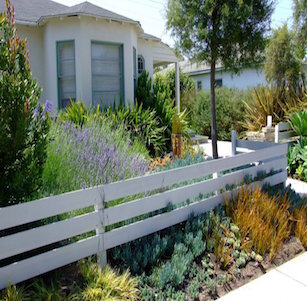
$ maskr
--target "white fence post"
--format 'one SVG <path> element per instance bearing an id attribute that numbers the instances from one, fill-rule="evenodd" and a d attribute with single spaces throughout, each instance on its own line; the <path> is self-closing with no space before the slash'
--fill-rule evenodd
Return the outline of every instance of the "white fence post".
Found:
<path id="1" fill-rule="evenodd" d="M 235 130 L 232 130 L 232 135 L 231 139 L 232 145 L 232 156 L 236 155 L 237 138 L 237 135 Z"/>
<path id="2" fill-rule="evenodd" d="M 107 253 L 104 246 L 104 241 L 105 225 L 104 216 L 105 198 L 105 194 L 102 187 L 101 191 L 98 187 L 98 191 L 100 196 L 100 200 L 98 202 L 95 206 L 95 211 L 98 212 L 100 221 L 99 225 L 97 225 L 96 231 L 96 235 L 100 236 L 99 237 L 98 244 L 98 256 L 99 264 L 101 268 L 105 267 L 107 263 Z"/>
<path id="3" fill-rule="evenodd" d="M 279 125 L 278 123 L 275 127 L 275 136 L 274 141 L 275 143 L 279 143 Z"/>
<path id="4" fill-rule="evenodd" d="M 271 128 L 272 126 L 272 115 L 268 115 L 267 118 L 267 128 Z"/>

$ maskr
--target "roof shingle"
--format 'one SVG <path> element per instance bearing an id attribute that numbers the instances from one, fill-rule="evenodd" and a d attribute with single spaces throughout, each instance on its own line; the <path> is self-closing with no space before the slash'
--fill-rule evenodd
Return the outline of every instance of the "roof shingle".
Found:
<path id="1" fill-rule="evenodd" d="M 23 22 L 38 23 L 43 19 L 49 17 L 55 16 L 76 15 L 87 15 L 96 17 L 100 17 L 110 19 L 126 22 L 131 22 L 138 23 L 138 22 L 121 15 L 115 13 L 100 7 L 88 2 L 84 2 L 70 7 L 55 2 L 50 0 L 11 0 L 12 5 L 15 7 L 15 20 Z M 4 0 L 1 0 L 0 5 L 0 12 L 6 11 L 6 4 Z"/>

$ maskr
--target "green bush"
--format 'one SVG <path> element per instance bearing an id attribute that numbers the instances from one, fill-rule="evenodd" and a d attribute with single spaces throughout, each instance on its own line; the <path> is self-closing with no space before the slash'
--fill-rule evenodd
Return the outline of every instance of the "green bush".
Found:
<path id="1" fill-rule="evenodd" d="M 298 111 L 291 114 L 289 122 L 291 127 L 295 131 L 297 135 L 303 137 L 307 137 L 307 109 L 305 110 L 303 110 L 299 109 Z"/>
<path id="2" fill-rule="evenodd" d="M 7 14 L 0 14 L 0 29 L 1 33 L 0 42 L 0 177 L 1 181 L 0 190 L 0 206 L 5 206 L 24 201 L 30 198 L 39 188 L 41 184 L 41 177 L 46 157 L 47 135 L 49 128 L 48 111 L 51 111 L 51 103 L 47 101 L 43 109 L 38 103 L 41 90 L 36 81 L 32 79 L 29 62 L 28 54 L 26 50 L 26 41 L 19 38 L 14 27 L 14 15 L 9 1 L 7 1 Z"/>
<path id="3" fill-rule="evenodd" d="M 151 91 L 152 87 L 152 80 L 149 76 L 148 72 L 144 70 L 138 78 L 138 82 L 136 92 L 136 101 L 143 104 L 144 109 L 146 109 L 153 106 L 153 99 Z"/>
<path id="4" fill-rule="evenodd" d="M 166 75 L 157 74 L 154 78 L 153 92 L 151 92 L 151 87 L 152 81 L 147 72 L 143 72 L 139 78 L 137 92 L 138 95 L 142 95 L 136 98 L 141 101 L 143 108 L 153 110 L 155 111 L 155 115 L 158 121 L 159 121 L 159 125 L 165 129 L 163 134 L 165 146 L 165 150 L 170 151 L 171 147 L 172 121 L 178 109 L 175 106 L 175 84 L 172 82 L 176 79 L 172 75 L 173 73 L 168 71 Z M 180 116 L 180 121 L 187 129 L 187 114 L 183 112 Z M 182 87 L 188 86 L 189 79 L 181 73 L 182 80 L 186 85 Z"/>
<path id="5" fill-rule="evenodd" d="M 189 111 L 191 107 L 195 100 L 196 93 L 194 80 L 189 76 L 183 73 L 181 69 L 180 70 L 179 78 L 180 82 L 180 100 L 181 110 L 187 109 Z M 162 91 L 168 91 L 168 89 L 170 93 L 170 97 L 174 102 L 175 98 L 175 77 L 176 75 L 174 67 L 163 74 L 162 73 L 158 73 L 154 75 L 154 87 L 158 85 Z"/>
<path id="6" fill-rule="evenodd" d="M 91 111 L 91 109 L 86 107 L 85 103 L 81 100 L 77 100 L 79 101 L 75 102 L 72 100 L 70 100 L 70 106 L 65 106 L 65 111 L 61 111 L 58 118 L 64 121 L 68 121 L 73 123 L 81 127 L 86 124 L 89 118 Z"/>
<path id="7" fill-rule="evenodd" d="M 307 182 L 307 139 L 306 137 L 302 137 L 301 139 L 297 141 L 294 145 L 289 148 L 288 155 L 288 171 L 291 176 Z"/>
<path id="8" fill-rule="evenodd" d="M 143 143 L 151 154 L 157 156 L 163 154 L 166 148 L 164 132 L 165 131 L 165 127 L 161 125 L 155 111 L 149 108 L 144 111 L 142 104 L 138 105 L 137 102 L 134 107 L 125 108 L 121 107 L 112 110 L 111 108 L 106 110 L 105 115 L 110 118 L 114 127 L 116 127 L 123 124 L 126 131 L 130 132 L 132 138 L 137 139 Z"/>
<path id="9" fill-rule="evenodd" d="M 303 84 L 301 87 L 294 89 L 290 87 L 284 88 L 277 86 L 266 87 L 264 86 L 259 86 L 252 91 L 250 95 L 250 98 L 244 101 L 244 108 L 245 110 L 244 119 L 242 123 L 243 128 L 249 131 L 261 131 L 262 127 L 265 127 L 267 122 L 267 116 L 269 115 L 273 116 L 273 125 L 283 121 L 287 121 L 291 114 L 298 111 L 300 109 L 307 109 L 307 95 Z"/>
<path id="10" fill-rule="evenodd" d="M 241 91 L 224 88 L 217 88 L 215 93 L 216 101 L 216 114 L 217 124 L 218 140 L 231 140 L 231 131 L 235 130 L 239 133 L 243 131 L 239 122 L 243 121 L 244 115 L 244 106 L 242 100 L 246 97 L 246 93 Z M 199 134 L 211 136 L 211 118 L 210 91 L 202 91 L 197 94 L 195 103 L 193 104 L 191 114 L 192 126 L 196 131 Z"/>

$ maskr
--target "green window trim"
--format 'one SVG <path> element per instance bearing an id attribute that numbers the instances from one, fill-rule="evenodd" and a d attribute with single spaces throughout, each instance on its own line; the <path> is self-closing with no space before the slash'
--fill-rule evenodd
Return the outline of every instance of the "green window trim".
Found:
<path id="1" fill-rule="evenodd" d="M 65 40 L 61 41 L 57 41 L 56 44 L 56 51 L 57 71 L 57 85 L 58 105 L 58 109 L 64 109 L 62 95 L 61 85 L 61 81 L 64 79 L 73 79 L 74 83 L 74 91 L 66 91 L 66 93 L 70 93 L 73 97 L 70 97 L 74 100 L 76 100 L 76 69 L 75 50 L 75 40 Z M 68 45 L 72 46 L 73 50 L 73 58 L 69 59 L 62 59 L 60 62 L 60 50 L 61 46 L 66 46 L 64 45 Z M 61 63 L 63 62 L 73 62 L 73 74 L 65 75 L 61 75 Z"/>
<path id="2" fill-rule="evenodd" d="M 133 47 L 133 75 L 134 91 L 134 101 L 136 100 L 136 96 L 137 82 L 137 58 L 136 49 L 137 48 Z"/>

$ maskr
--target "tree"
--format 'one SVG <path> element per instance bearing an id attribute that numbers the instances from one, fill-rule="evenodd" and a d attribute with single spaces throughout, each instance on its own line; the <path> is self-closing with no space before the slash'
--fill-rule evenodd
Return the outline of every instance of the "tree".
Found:
<path id="1" fill-rule="evenodd" d="M 47 102 L 44 107 L 37 105 L 41 90 L 36 81 L 32 79 L 29 61 L 29 54 L 26 50 L 26 41 L 21 39 L 17 34 L 14 24 L 14 13 L 9 0 L 7 0 L 7 14 L 1 13 L 0 18 L 0 132 L 0 206 L 11 205 L 25 200 L 30 197 L 39 189 L 43 167 L 46 157 L 47 134 L 49 127 L 48 113 L 51 109 L 51 103 Z"/>
<path id="2" fill-rule="evenodd" d="M 296 48 L 294 44 L 294 33 L 288 29 L 287 24 L 284 24 L 282 27 L 273 31 L 273 35 L 270 40 L 267 46 L 266 51 L 266 61 L 264 67 L 265 75 L 267 79 L 270 83 L 282 88 L 286 86 L 291 87 L 297 87 L 299 81 L 299 77 L 301 69 L 301 64 L 295 53 Z"/>
<path id="3" fill-rule="evenodd" d="M 222 63 L 226 69 L 230 69 L 237 73 L 242 67 L 260 63 L 263 59 L 263 51 L 265 44 L 265 33 L 269 30 L 270 20 L 273 8 L 273 1 L 265 0 L 191 0 L 168 0 L 167 13 L 167 27 L 175 38 L 177 47 L 186 55 L 190 58 L 199 61 L 204 61 L 210 64 L 211 72 L 210 84 L 211 94 L 211 133 L 213 153 L 214 158 L 218 158 L 217 149 L 217 136 L 215 106 L 215 67 L 217 62 Z"/>
<path id="4" fill-rule="evenodd" d="M 296 52 L 297 56 L 301 59 L 304 59 L 306 55 L 307 51 L 307 1 L 305 0 L 295 0 L 293 1 L 294 7 L 294 15 L 293 13 L 294 21 L 294 27 L 296 42 Z"/>

